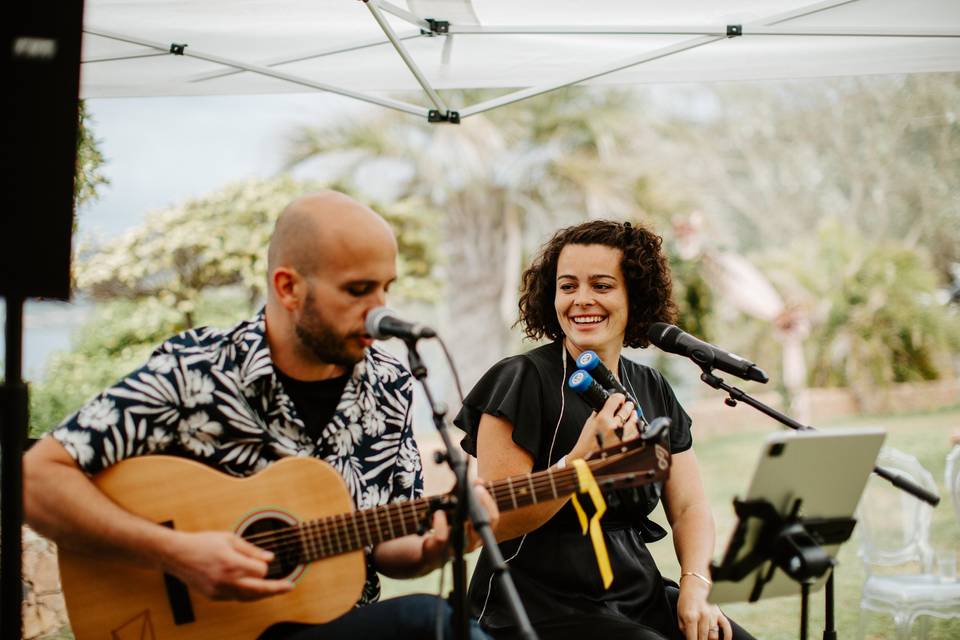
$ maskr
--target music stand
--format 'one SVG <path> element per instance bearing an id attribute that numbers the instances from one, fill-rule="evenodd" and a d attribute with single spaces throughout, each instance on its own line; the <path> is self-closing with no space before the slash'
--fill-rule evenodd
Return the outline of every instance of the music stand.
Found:
<path id="1" fill-rule="evenodd" d="M 801 594 L 801 640 L 807 637 L 808 593 L 820 588 L 834 565 L 839 546 L 849 538 L 855 524 L 853 515 L 885 437 L 885 431 L 869 428 L 775 433 L 769 436 L 745 498 L 733 500 L 739 520 L 721 562 L 710 566 L 714 583 L 709 600 L 716 604 L 742 601 L 755 602 L 761 598 Z"/>

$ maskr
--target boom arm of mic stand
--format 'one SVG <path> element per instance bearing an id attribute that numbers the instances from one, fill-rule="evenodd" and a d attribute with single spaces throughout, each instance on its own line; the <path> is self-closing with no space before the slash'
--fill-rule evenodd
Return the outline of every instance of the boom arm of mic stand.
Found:
<path id="1" fill-rule="evenodd" d="M 467 475 L 467 462 L 465 456 L 455 447 L 447 428 L 445 407 L 435 401 L 426 382 L 427 370 L 416 348 L 416 338 L 406 341 L 411 372 L 420 383 L 431 409 L 435 426 L 440 434 L 446 449 L 444 457 L 455 474 L 457 502 L 451 533 L 455 555 L 454 564 L 454 637 L 469 640 L 469 620 L 466 603 L 466 577 L 463 556 L 465 544 L 465 519 L 469 517 L 476 531 L 481 538 L 508 602 L 512 609 L 522 636 L 528 640 L 537 640 L 537 636 L 527 615 L 491 528 L 489 517 L 485 509 L 473 496 Z"/>
<path id="2" fill-rule="evenodd" d="M 790 418 L 781 412 L 757 400 L 738 388 L 728 385 L 708 368 L 704 368 L 700 379 L 710 386 L 727 392 L 729 396 L 727 403 L 731 406 L 735 406 L 737 402 L 743 402 L 755 408 L 770 417 L 795 430 L 814 430 L 814 428 L 800 423 Z M 879 466 L 874 466 L 873 473 L 890 482 L 896 487 L 936 508 L 941 498 L 907 479 Z"/>

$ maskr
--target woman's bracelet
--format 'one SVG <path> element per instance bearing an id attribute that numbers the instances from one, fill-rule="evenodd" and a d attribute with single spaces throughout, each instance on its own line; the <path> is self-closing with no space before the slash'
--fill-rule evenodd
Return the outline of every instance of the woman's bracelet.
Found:
<path id="1" fill-rule="evenodd" d="M 693 572 L 683 572 L 680 576 L 678 583 L 682 582 L 682 579 L 687 576 L 693 576 L 699 579 L 705 583 L 709 586 L 712 586 L 713 583 L 710 579 L 699 573 Z"/>

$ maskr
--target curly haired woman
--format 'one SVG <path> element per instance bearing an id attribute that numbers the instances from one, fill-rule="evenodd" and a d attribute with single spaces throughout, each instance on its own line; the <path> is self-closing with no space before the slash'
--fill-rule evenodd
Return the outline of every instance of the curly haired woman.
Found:
<path id="1" fill-rule="evenodd" d="M 456 421 L 467 433 L 462 447 L 478 459 L 480 476 L 490 480 L 566 465 L 598 448 L 598 439 L 612 445 L 618 430 L 637 433 L 639 416 L 671 418 L 672 471 L 661 489 L 681 568 L 678 584 L 662 577 L 646 545 L 664 537 L 667 532 L 647 518 L 661 497 L 656 487 L 607 495 L 608 510 L 601 523 L 614 577 L 609 589 L 603 588 L 590 538 L 583 536 L 573 508 L 565 498 L 501 514 L 498 536 L 523 602 L 538 634 L 548 639 L 610 637 L 644 640 L 683 639 L 690 640 L 747 639 L 751 637 L 706 600 L 710 589 L 709 566 L 714 544 L 714 526 L 692 445 L 690 419 L 659 372 L 621 357 L 622 347 L 647 347 L 650 324 L 675 321 L 676 308 L 671 299 L 671 278 L 659 237 L 643 226 L 607 221 L 592 221 L 557 231 L 523 275 L 519 319 L 528 338 L 553 341 L 523 354 L 504 359 L 492 367 L 470 392 Z M 472 614 L 497 639 L 519 637 L 511 611 L 494 577 L 489 557 L 482 552 L 470 586 Z M 585 350 L 594 350 L 641 406 L 639 411 L 621 395 L 614 394 L 597 413 L 565 385 L 576 366 L 574 359 Z"/>

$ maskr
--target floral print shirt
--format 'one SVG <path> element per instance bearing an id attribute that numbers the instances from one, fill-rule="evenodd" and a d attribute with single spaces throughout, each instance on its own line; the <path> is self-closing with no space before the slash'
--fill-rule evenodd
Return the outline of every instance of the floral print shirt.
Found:
<path id="1" fill-rule="evenodd" d="M 153 352 L 147 363 L 91 400 L 51 432 L 84 471 L 91 475 L 125 458 L 158 453 L 194 459 L 233 476 L 248 476 L 287 456 L 311 456 L 326 461 L 340 473 L 358 510 L 422 495 L 422 465 L 412 431 L 412 376 L 394 357 L 372 346 L 363 360 L 356 364 L 332 418 L 315 441 L 310 438 L 293 404 L 275 374 L 265 333 L 265 317 L 262 313 L 227 330 L 196 328 L 172 337 Z M 367 579 L 359 605 L 378 600 L 381 588 L 367 550 Z"/>

